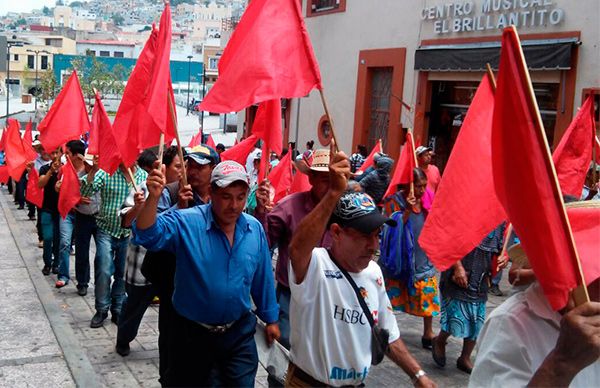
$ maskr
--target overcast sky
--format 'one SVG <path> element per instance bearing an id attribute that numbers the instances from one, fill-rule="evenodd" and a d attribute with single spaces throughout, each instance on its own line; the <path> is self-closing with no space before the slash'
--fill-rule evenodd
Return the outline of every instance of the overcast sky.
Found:
<path id="1" fill-rule="evenodd" d="M 41 8 L 44 6 L 52 7 L 56 4 L 56 0 L 0 0 L 0 15 L 4 15 L 8 12 L 25 12 L 30 11 L 37 8 Z"/>

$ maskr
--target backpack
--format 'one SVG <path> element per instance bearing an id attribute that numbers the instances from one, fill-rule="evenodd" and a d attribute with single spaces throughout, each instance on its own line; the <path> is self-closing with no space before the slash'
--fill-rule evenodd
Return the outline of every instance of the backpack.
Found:
<path id="1" fill-rule="evenodd" d="M 402 270 L 401 260 L 402 252 L 402 236 L 404 227 L 402 218 L 403 212 L 401 211 L 396 211 L 389 217 L 397 222 L 397 226 L 384 225 L 380 245 L 380 253 L 379 264 L 382 268 L 384 274 L 388 277 L 396 279 L 400 277 Z"/>

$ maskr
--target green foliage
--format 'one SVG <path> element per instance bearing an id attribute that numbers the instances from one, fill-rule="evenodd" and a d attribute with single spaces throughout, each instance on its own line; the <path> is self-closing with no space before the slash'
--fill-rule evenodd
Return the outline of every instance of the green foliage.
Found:
<path id="1" fill-rule="evenodd" d="M 50 9 L 46 6 L 44 6 L 42 10 L 43 15 L 48 16 L 52 15 L 51 14 L 51 13 Z"/>
<path id="2" fill-rule="evenodd" d="M 77 71 L 84 96 L 91 100 L 94 98 L 94 88 L 103 96 L 110 93 L 118 95 L 122 94 L 124 90 L 124 83 L 132 72 L 132 68 L 127 68 L 123 65 L 119 63 L 113 66 L 112 70 L 109 70 L 107 65 L 99 60 L 94 56 L 89 56 L 85 58 L 77 58 L 71 61 L 72 66 Z"/>
<path id="3" fill-rule="evenodd" d="M 171 0 L 170 3 L 172 7 L 176 7 L 177 5 L 185 3 L 189 4 L 193 4 L 192 5 L 196 3 L 196 0 Z"/>
<path id="4" fill-rule="evenodd" d="M 43 72 L 41 76 L 40 84 L 41 92 L 41 96 L 40 96 L 42 100 L 47 101 L 55 97 L 58 89 L 58 84 L 53 71 L 49 68 Z"/>
<path id="5" fill-rule="evenodd" d="M 122 15 L 114 13 L 111 18 L 114 24 L 118 26 L 119 26 L 123 25 L 124 21 L 124 19 Z"/>
<path id="6" fill-rule="evenodd" d="M 79 8 L 83 7 L 84 4 L 80 1 L 73 1 L 69 3 L 69 7 L 74 8 L 79 7 Z"/>

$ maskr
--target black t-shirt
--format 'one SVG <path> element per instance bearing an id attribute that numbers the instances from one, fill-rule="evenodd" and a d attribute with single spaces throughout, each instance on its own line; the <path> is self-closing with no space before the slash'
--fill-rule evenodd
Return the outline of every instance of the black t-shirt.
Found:
<path id="1" fill-rule="evenodd" d="M 55 185 L 57 181 L 57 173 L 53 173 L 44 188 L 43 204 L 42 209 L 46 211 L 54 213 L 58 213 L 58 199 L 59 195 L 55 189 Z M 50 169 L 50 164 L 42 166 L 39 171 L 40 178 L 46 174 Z"/>

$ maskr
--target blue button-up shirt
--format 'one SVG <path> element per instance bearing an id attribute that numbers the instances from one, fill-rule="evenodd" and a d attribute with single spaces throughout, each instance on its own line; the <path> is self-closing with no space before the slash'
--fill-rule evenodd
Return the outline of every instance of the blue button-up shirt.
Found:
<path id="1" fill-rule="evenodd" d="M 173 304 L 179 314 L 191 320 L 213 325 L 225 324 L 238 319 L 251 308 L 250 294 L 257 308 L 256 313 L 265 323 L 277 322 L 279 309 L 276 301 L 274 284 L 269 247 L 263 228 L 255 218 L 244 213 L 237 219 L 233 247 L 213 218 L 212 205 L 208 204 L 187 209 L 167 211 L 158 215 L 155 224 L 143 230 L 133 223 L 134 243 L 153 251 L 166 250 L 175 253 L 177 258 Z"/>

